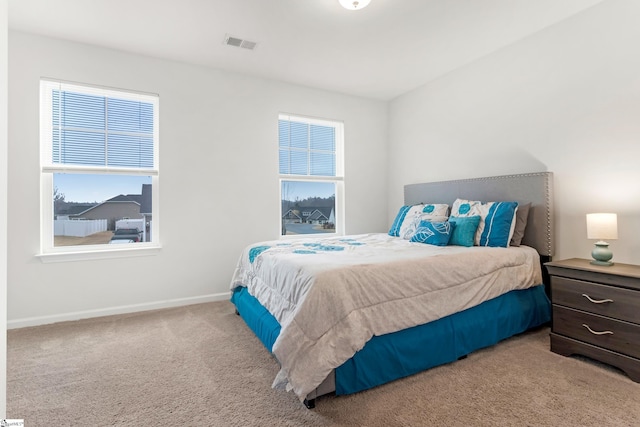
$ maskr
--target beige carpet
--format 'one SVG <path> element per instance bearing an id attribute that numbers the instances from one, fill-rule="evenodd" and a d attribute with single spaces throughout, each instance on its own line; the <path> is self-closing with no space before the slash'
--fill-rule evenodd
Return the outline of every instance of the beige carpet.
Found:
<path id="1" fill-rule="evenodd" d="M 292 394 L 270 389 L 271 383 L 278 370 L 278 365 L 234 311 L 230 302 L 216 302 L 172 309 L 108 317 L 8 331 L 8 418 L 23 418 L 28 426 L 342 426 L 640 426 L 640 386 L 618 371 L 583 359 L 563 357 L 549 352 L 547 327 L 527 333 L 471 355 L 466 359 L 355 395 L 320 398 L 315 410 L 307 410 Z"/>

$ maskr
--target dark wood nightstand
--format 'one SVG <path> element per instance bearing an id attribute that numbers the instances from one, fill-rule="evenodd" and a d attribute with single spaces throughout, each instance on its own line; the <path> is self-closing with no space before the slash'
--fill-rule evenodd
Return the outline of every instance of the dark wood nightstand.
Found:
<path id="1" fill-rule="evenodd" d="M 622 370 L 635 382 L 640 382 L 640 266 L 618 263 L 608 267 L 592 265 L 588 259 L 573 259 L 544 263 L 551 277 L 552 327 L 550 336 L 551 351 L 566 356 L 577 354 L 586 356 L 617 367 Z"/>

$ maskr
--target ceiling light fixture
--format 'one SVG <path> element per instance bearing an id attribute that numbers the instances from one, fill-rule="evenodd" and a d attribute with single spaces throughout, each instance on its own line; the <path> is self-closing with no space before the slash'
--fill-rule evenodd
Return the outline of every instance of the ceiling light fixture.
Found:
<path id="1" fill-rule="evenodd" d="M 339 2 L 345 9 L 350 10 L 359 10 L 364 8 L 369 4 L 371 0 L 339 0 Z"/>

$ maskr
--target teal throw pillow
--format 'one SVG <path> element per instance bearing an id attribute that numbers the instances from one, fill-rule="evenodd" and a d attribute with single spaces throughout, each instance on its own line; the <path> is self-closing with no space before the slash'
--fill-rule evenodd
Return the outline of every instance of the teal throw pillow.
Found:
<path id="1" fill-rule="evenodd" d="M 449 217 L 449 222 L 455 224 L 451 237 L 449 241 L 449 245 L 453 245 L 469 247 L 473 246 L 475 234 L 480 222 L 481 217 L 479 216 L 458 217 L 454 216 Z"/>

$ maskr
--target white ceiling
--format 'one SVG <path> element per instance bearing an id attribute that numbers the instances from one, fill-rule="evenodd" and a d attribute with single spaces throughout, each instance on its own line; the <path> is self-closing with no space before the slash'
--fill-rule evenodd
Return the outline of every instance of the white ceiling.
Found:
<path id="1" fill-rule="evenodd" d="M 568 18 L 604 0 L 373 0 L 367 8 L 357 11 L 344 10 L 336 0 L 9 0 L 9 27 L 13 29 L 146 55 L 190 63 L 370 98 L 389 100 L 490 53 Z M 224 45 L 225 34 L 258 42 L 254 51 Z"/>

